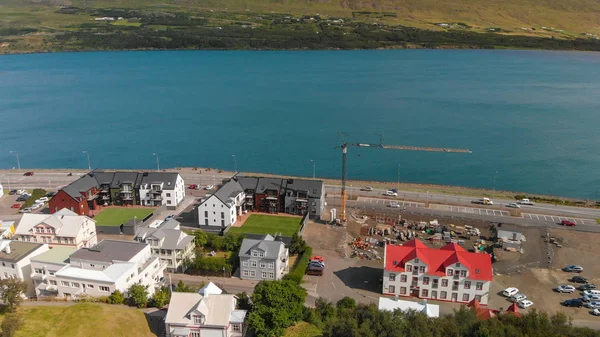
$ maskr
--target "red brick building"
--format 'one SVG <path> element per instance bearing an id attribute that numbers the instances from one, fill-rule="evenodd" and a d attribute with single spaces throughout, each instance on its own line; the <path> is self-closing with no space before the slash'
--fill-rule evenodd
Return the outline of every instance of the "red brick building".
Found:
<path id="1" fill-rule="evenodd" d="M 96 200 L 100 191 L 100 190 L 97 180 L 92 176 L 87 174 L 60 190 L 49 202 L 49 210 L 51 214 L 56 212 L 64 208 L 68 209 L 80 215 L 92 216 L 92 210 L 98 209 L 98 204 Z"/>

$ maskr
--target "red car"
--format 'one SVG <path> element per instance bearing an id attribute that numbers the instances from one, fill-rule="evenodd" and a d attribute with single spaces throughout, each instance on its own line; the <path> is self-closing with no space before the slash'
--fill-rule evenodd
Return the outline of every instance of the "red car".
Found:
<path id="1" fill-rule="evenodd" d="M 30 171 L 25 173 L 24 172 L 24 176 L 33 176 L 34 174 L 35 173 Z"/>
<path id="2" fill-rule="evenodd" d="M 21 207 L 21 204 L 16 203 L 12 205 L 11 208 L 13 208 L 17 209 Z"/>
<path id="3" fill-rule="evenodd" d="M 566 226 L 576 226 L 576 223 L 574 221 L 568 220 L 562 220 L 561 223 L 561 225 Z"/>
<path id="4" fill-rule="evenodd" d="M 191 189 L 196 189 L 197 187 L 197 185 L 196 184 L 192 184 L 191 186 L 190 184 L 188 188 Z"/>
<path id="5" fill-rule="evenodd" d="M 324 258 L 321 256 L 311 256 L 311 259 L 309 260 L 313 261 L 317 261 L 324 262 Z"/>

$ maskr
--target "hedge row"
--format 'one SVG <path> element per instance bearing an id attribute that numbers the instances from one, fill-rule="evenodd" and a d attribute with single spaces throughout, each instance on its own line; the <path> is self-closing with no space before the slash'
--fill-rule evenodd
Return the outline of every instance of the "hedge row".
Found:
<path id="1" fill-rule="evenodd" d="M 306 248 L 302 254 L 301 254 L 293 267 L 291 272 L 286 275 L 284 279 L 293 280 L 294 282 L 301 283 L 311 258 L 312 254 L 312 249 L 310 246 L 306 246 Z"/>

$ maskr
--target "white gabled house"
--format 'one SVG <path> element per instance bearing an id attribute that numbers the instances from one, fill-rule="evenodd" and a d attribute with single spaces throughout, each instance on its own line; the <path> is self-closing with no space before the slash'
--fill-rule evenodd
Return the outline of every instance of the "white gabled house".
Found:
<path id="1" fill-rule="evenodd" d="M 200 226 L 212 226 L 222 228 L 226 228 L 234 224 L 237 220 L 237 216 L 243 214 L 243 205 L 245 201 L 245 195 L 244 190 L 238 181 L 231 179 L 218 190 L 203 201 L 198 208 L 198 217 Z"/>
<path id="2" fill-rule="evenodd" d="M 30 297 L 35 295 L 34 283 L 32 281 L 31 259 L 48 251 L 49 249 L 48 245 L 44 244 L 6 240 L 0 240 L 0 279 L 16 278 L 23 281 L 27 284 L 28 288 L 25 294 L 26 296 Z"/>
<path id="3" fill-rule="evenodd" d="M 176 209 L 178 205 L 182 202 L 185 197 L 185 184 L 183 178 L 178 173 L 172 172 L 147 172 L 142 175 L 141 182 L 139 186 L 139 190 L 140 204 L 146 206 L 159 206 L 166 205 L 168 209 Z"/>

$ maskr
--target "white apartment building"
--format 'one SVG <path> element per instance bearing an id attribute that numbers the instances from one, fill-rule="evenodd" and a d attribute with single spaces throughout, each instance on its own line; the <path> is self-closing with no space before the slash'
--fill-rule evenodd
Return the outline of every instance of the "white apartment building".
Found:
<path id="1" fill-rule="evenodd" d="M 489 254 L 481 253 L 469 253 L 457 244 L 451 243 L 439 249 L 429 248 L 419 240 L 415 239 L 405 243 L 401 246 L 393 245 L 386 245 L 384 259 L 383 288 L 382 293 L 389 295 L 467 303 L 474 299 L 483 304 L 487 304 L 489 296 L 489 291 L 493 276 L 491 258 Z"/>
<path id="2" fill-rule="evenodd" d="M 166 272 L 184 272 L 186 267 L 185 263 L 195 259 L 195 248 L 194 237 L 187 234 L 180 230 L 180 223 L 173 219 L 165 221 L 159 220 L 147 227 L 139 229 L 134 239 L 139 242 L 143 242 L 150 245 L 152 256 L 159 258 L 161 262 L 166 264 Z"/>
<path id="3" fill-rule="evenodd" d="M 260 280 L 281 280 L 289 271 L 289 249 L 285 247 L 284 242 L 276 240 L 270 235 L 266 235 L 259 239 L 245 238 L 243 241 L 239 251 L 240 267 L 240 277 L 243 279 Z"/>
<path id="4" fill-rule="evenodd" d="M 97 242 L 96 229 L 95 221 L 87 216 L 79 215 L 65 208 L 53 214 L 24 214 L 17 227 L 14 234 L 14 239 L 27 242 L 42 243 L 47 243 L 50 247 L 61 246 L 71 246 L 77 248 L 94 246 Z"/>
<path id="5" fill-rule="evenodd" d="M 35 295 L 35 291 L 33 283 L 31 279 L 31 265 L 30 260 L 35 257 L 49 250 L 48 245 L 36 243 L 23 242 L 8 240 L 0 240 L 0 279 L 16 278 L 27 283 L 28 288 L 25 294 L 27 297 L 31 297 Z"/>
<path id="6" fill-rule="evenodd" d="M 242 206 L 245 201 L 245 195 L 244 190 L 238 181 L 231 179 L 213 194 L 207 197 L 198 207 L 198 217 L 200 226 L 212 226 L 222 228 L 226 228 L 234 224 L 237 220 L 237 216 L 242 214 L 243 210 Z"/>
<path id="7" fill-rule="evenodd" d="M 165 265 L 160 263 L 158 257 L 152 257 L 149 244 L 128 241 L 104 240 L 90 248 L 81 248 L 69 256 L 69 264 L 55 273 L 55 279 L 57 283 L 57 297 L 76 298 L 85 295 L 94 297 L 107 296 L 117 289 L 125 294 L 130 286 L 137 283 L 148 286 L 149 297 L 153 295 L 156 287 L 162 281 Z"/>
<path id="8" fill-rule="evenodd" d="M 54 297 L 58 296 L 58 282 L 56 278 L 56 273 L 60 270 L 69 265 L 69 258 L 77 249 L 73 247 L 63 246 L 57 246 L 41 254 L 31 258 L 31 276 L 34 285 L 36 297 L 40 298 L 47 297 Z"/>
<path id="9" fill-rule="evenodd" d="M 186 293 L 172 292 L 171 298 L 167 314 L 165 318 L 166 332 L 166 337 L 243 337 L 245 330 L 245 323 L 247 311 L 243 310 L 236 310 L 237 299 L 235 295 L 231 294 L 223 294 L 219 288 L 213 285 L 212 287 L 206 287 L 201 290 L 201 293 Z"/>
<path id="10" fill-rule="evenodd" d="M 143 173 L 139 189 L 140 204 L 146 206 L 159 206 L 166 205 L 168 209 L 175 210 L 185 197 L 185 184 L 183 179 L 178 173 L 170 172 L 149 172 L 147 173 Z"/>

